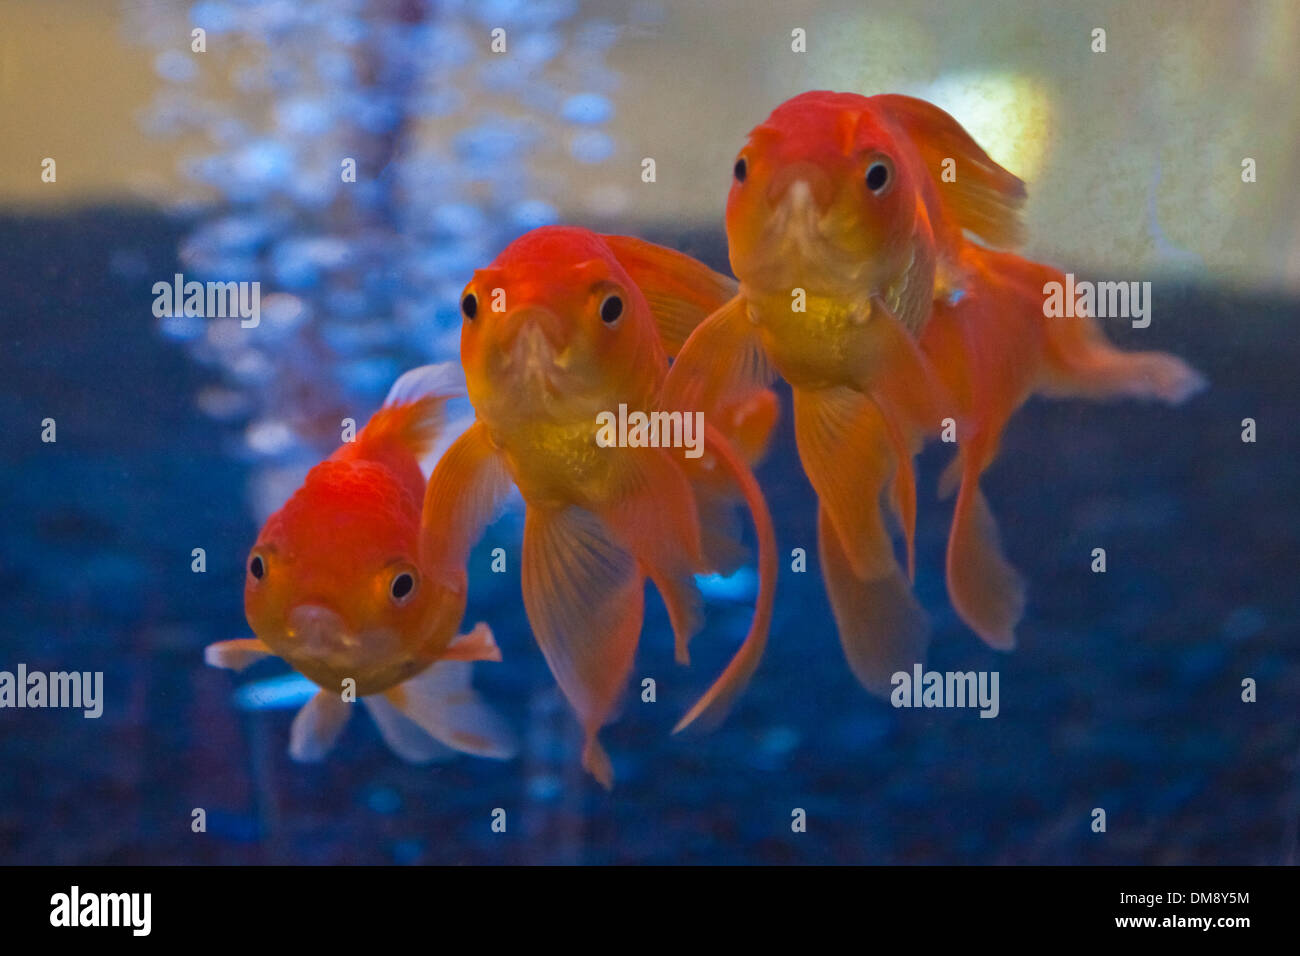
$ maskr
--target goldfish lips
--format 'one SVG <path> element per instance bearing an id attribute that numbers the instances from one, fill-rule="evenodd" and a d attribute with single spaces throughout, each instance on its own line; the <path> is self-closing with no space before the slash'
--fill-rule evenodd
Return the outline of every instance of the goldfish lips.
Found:
<path id="1" fill-rule="evenodd" d="M 825 173 L 802 163 L 802 175 L 774 180 L 768 194 L 772 200 L 767 217 L 755 232 L 756 236 L 743 260 L 735 263 L 739 277 L 746 287 L 786 292 L 798 285 L 818 294 L 837 294 L 850 289 L 859 289 L 868 268 L 859 252 L 844 245 L 854 225 L 832 201 L 835 194 Z"/>
<path id="2" fill-rule="evenodd" d="M 522 389 L 527 396 L 536 399 L 555 398 L 563 392 L 562 377 L 569 364 L 570 350 L 561 339 L 561 320 L 547 309 L 532 307 L 513 320 L 509 338 L 501 343 L 497 366 L 498 375 L 513 387 Z"/>
<path id="3" fill-rule="evenodd" d="M 284 621 L 284 646 L 275 650 L 298 670 L 321 685 L 335 688 L 345 677 L 355 680 L 358 694 L 369 693 L 390 679 L 386 672 L 392 669 L 405 670 L 405 658 L 397 633 L 389 628 L 377 628 L 360 632 L 349 626 L 340 614 L 322 603 L 303 603 L 292 607 Z M 385 677 L 377 677 L 379 672 L 385 672 Z"/>

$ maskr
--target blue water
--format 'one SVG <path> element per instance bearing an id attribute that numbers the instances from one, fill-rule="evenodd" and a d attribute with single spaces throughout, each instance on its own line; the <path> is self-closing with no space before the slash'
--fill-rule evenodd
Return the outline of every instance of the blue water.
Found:
<path id="1" fill-rule="evenodd" d="M 1029 579 L 1029 609 L 1014 654 L 990 652 L 951 613 L 940 572 L 949 510 L 932 492 L 946 456 L 933 447 L 922 456 L 917 589 L 935 624 L 931 668 L 1000 671 L 1000 716 L 986 721 L 970 710 L 896 710 L 859 689 L 843 661 L 817 573 L 783 570 L 769 653 L 729 721 L 711 735 L 672 738 L 670 727 L 723 665 L 748 626 L 748 605 L 717 593 L 688 670 L 674 666 L 666 614 L 652 598 L 634 680 L 655 677 L 659 701 L 646 705 L 630 689 L 621 719 L 604 733 L 619 779 L 608 795 L 578 768 L 578 733 L 526 629 L 516 575 L 474 574 L 468 620 L 492 623 L 506 661 L 477 667 L 477 686 L 523 731 L 524 754 L 509 764 L 462 757 L 440 767 L 410 767 L 389 753 L 366 718 L 352 721 L 327 763 L 295 766 L 286 755 L 291 708 L 250 709 L 239 688 L 286 672 L 272 661 L 239 678 L 203 666 L 204 644 L 242 635 L 243 557 L 256 532 L 245 498 L 247 471 L 227 428 L 199 414 L 192 399 L 207 375 L 158 334 L 147 306 L 151 281 L 178 270 L 173 251 L 192 225 L 101 209 L 62 219 L 1 219 L 3 330 L 0 590 L 4 609 L 0 669 L 103 670 L 106 704 L 98 721 L 74 711 L 0 710 L 0 863 L 507 863 L 511 862 L 914 863 L 1294 863 L 1300 810 L 1300 611 L 1295 600 L 1300 548 L 1296 302 L 1155 283 L 1159 319 L 1142 333 L 1111 326 L 1119 343 L 1175 351 L 1207 374 L 1212 388 L 1184 407 L 1033 401 L 1014 419 L 985 486 L 1011 558 Z M 795 461 L 786 402 L 779 439 L 758 475 L 769 497 L 781 548 L 815 550 L 813 497 Z M 518 522 L 509 518 L 491 529 L 470 566 L 486 570 L 490 548 L 502 546 L 517 571 Z M 722 236 L 659 236 L 722 266 Z M 1092 548 L 1107 548 L 1107 574 L 1089 572 Z M 42 418 L 57 419 L 57 444 L 39 442 Z M 1260 440 L 1243 444 L 1240 421 L 1256 418 Z M 190 572 L 193 547 L 207 549 L 207 573 Z M 1258 682 L 1258 703 L 1240 701 L 1244 677 Z M 1094 807 L 1107 810 L 1105 834 L 1089 829 Z M 791 832 L 794 808 L 807 811 L 807 833 Z M 206 811 L 207 832 L 191 832 L 193 809 Z M 506 810 L 507 832 L 491 831 L 493 809 Z"/>

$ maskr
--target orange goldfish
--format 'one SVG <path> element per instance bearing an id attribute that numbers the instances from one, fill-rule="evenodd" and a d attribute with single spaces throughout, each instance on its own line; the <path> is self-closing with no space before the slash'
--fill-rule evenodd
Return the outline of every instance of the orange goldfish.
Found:
<path id="1" fill-rule="evenodd" d="M 725 406 L 696 434 L 708 447 L 697 459 L 654 439 L 646 423 L 687 432 L 693 422 L 658 411 L 669 358 L 697 322 L 734 294 L 734 283 L 685 255 L 630 237 L 603 236 L 575 227 L 544 227 L 514 240 L 488 268 L 478 270 L 464 291 L 461 357 L 477 421 L 443 456 L 430 481 L 423 522 L 426 553 L 449 574 L 458 573 L 511 482 L 519 488 L 526 505 L 521 575 L 525 609 L 542 653 L 584 728 L 583 765 L 606 787 L 612 786 L 612 765 L 598 737 L 627 681 L 642 627 L 644 581 L 652 580 L 670 612 L 678 662 L 687 662 L 687 642 L 698 625 L 696 574 L 734 564 L 736 542 L 720 527 L 719 476 L 724 475 L 743 496 L 755 524 L 759 546 L 759 591 L 750 632 L 726 670 L 677 727 L 704 716 L 717 720 L 756 668 L 766 640 L 776 576 L 775 542 L 765 501 L 744 459 L 760 452 L 777 407 L 770 392 Z M 642 415 L 623 445 L 601 432 L 614 414 L 627 423 Z M 724 428 L 735 435 L 744 455 L 722 434 Z"/>
<path id="2" fill-rule="evenodd" d="M 956 610 L 992 646 L 1010 648 L 1023 607 L 1023 587 L 1001 553 L 994 524 L 977 486 L 1008 417 L 1033 391 L 1096 396 L 1129 394 L 1179 401 L 1198 387 L 1198 375 L 1176 358 L 1156 353 L 1123 354 L 1105 342 L 1091 319 L 1044 320 L 1042 281 L 1054 271 L 976 244 L 1013 245 L 1020 241 L 1024 183 L 994 162 L 950 115 L 924 101 L 897 95 L 864 96 L 818 91 L 789 99 L 753 130 L 735 162 L 726 213 L 730 260 L 739 282 L 739 295 L 698 326 L 682 349 L 665 382 L 664 407 L 705 410 L 752 395 L 780 374 L 792 385 L 796 436 L 801 462 L 819 498 L 818 535 L 823 574 L 846 656 L 858 680 L 875 693 L 888 693 L 891 675 L 924 658 L 929 626 L 910 589 L 916 504 L 912 456 L 945 416 L 959 421 L 959 493 L 947 550 L 947 584 Z M 881 507 L 882 498 L 902 529 L 908 570 L 899 565 Z M 955 161 L 956 180 L 943 182 L 944 161 Z"/>
<path id="3" fill-rule="evenodd" d="M 383 406 L 356 436 L 309 472 L 302 486 L 264 525 L 249 556 L 245 584 L 245 614 L 256 637 L 218 642 L 206 648 L 205 659 L 214 666 L 239 670 L 268 655 L 278 656 L 322 688 L 297 714 L 291 730 L 290 754 L 297 760 L 320 760 L 330 750 L 352 711 L 343 694 L 346 680 L 368 709 L 388 745 L 402 758 L 419 763 L 446 756 L 453 750 L 499 759 L 514 755 L 512 732 L 480 700 L 470 685 L 470 661 L 502 659 L 490 629 L 481 623 L 467 634 L 456 634 L 468 599 L 464 579 L 447 581 L 430 574 L 418 555 L 418 534 L 426 483 L 420 462 L 438 439 L 445 401 L 463 390 L 454 364 L 413 369 L 396 381 Z"/>

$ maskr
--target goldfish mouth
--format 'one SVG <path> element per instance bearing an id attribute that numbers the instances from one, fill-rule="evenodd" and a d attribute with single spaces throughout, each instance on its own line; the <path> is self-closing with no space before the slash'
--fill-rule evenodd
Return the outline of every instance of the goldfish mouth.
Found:
<path id="1" fill-rule="evenodd" d="M 563 360 L 541 326 L 535 322 L 528 322 L 516 335 L 507 356 L 505 370 L 514 383 L 532 394 L 554 396 L 560 394 L 559 379 L 563 370 Z"/>
<path id="2" fill-rule="evenodd" d="M 352 654 L 360 647 L 360 641 L 348 628 L 342 618 L 330 608 L 316 604 L 304 604 L 293 608 L 287 619 L 287 635 L 295 644 L 296 649 L 305 656 L 324 660 Z"/>
<path id="3" fill-rule="evenodd" d="M 764 277 L 763 284 L 783 288 L 793 285 L 815 288 L 837 289 L 859 281 L 865 266 L 839 240 L 838 218 L 834 209 L 824 210 L 819 206 L 809 183 L 801 179 L 791 182 L 763 225 L 746 273 Z M 741 276 L 742 280 L 752 285 L 747 276 Z"/>

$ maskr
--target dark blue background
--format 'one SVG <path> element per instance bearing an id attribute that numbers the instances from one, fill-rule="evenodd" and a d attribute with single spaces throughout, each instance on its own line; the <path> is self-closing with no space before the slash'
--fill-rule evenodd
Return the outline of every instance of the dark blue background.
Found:
<path id="1" fill-rule="evenodd" d="M 1000 671 L 1001 716 L 984 721 L 973 711 L 896 711 L 859 689 L 843 662 L 816 568 L 813 497 L 797 465 L 788 420 L 759 476 L 769 496 L 784 556 L 775 624 L 765 662 L 730 720 L 712 736 L 671 738 L 670 727 L 724 663 L 749 621 L 747 605 L 712 604 L 689 671 L 674 666 L 664 610 L 653 598 L 635 675 L 658 679 L 658 704 L 629 693 L 622 719 L 604 732 L 619 781 L 609 796 L 578 769 L 578 734 L 526 629 L 517 584 L 518 524 L 495 525 L 474 558 L 470 618 L 491 622 L 507 660 L 477 668 L 477 684 L 525 733 L 524 755 L 510 764 L 463 758 L 439 767 L 408 767 L 387 751 L 367 719 L 354 720 L 326 764 L 294 766 L 285 754 L 291 711 L 241 712 L 231 701 L 237 679 L 202 665 L 204 644 L 245 634 L 241 595 L 244 555 L 256 531 L 246 507 L 244 465 L 228 454 L 230 433 L 194 410 L 203 372 L 154 330 L 148 286 L 177 269 L 171 252 L 188 227 L 143 214 L 93 210 L 63 219 L 2 219 L 0 422 L 2 668 L 104 670 L 106 707 L 98 721 L 74 711 L 0 710 L 0 863 L 510 862 L 927 863 L 1294 863 L 1300 810 L 1300 614 L 1297 610 L 1297 304 L 1155 281 L 1155 322 L 1141 333 L 1110 323 L 1111 336 L 1130 347 L 1169 348 L 1206 373 L 1212 387 L 1184 407 L 1032 401 L 1013 421 L 985 486 L 1011 557 L 1029 579 L 1030 606 L 1013 655 L 990 652 L 953 616 L 942 587 L 942 556 L 950 508 L 932 493 L 946 454 L 933 447 L 922 456 L 917 589 L 935 622 L 932 668 Z M 722 237 L 662 237 L 721 266 Z M 511 575 L 485 575 L 490 547 L 509 552 Z M 813 556 L 808 574 L 790 573 L 788 551 L 801 545 Z M 1089 572 L 1091 548 L 1107 548 L 1108 574 Z M 57 419 L 58 444 L 41 444 L 39 421 Z M 207 548 L 207 574 L 190 573 L 190 550 Z M 1258 419 L 1259 442 L 1242 444 L 1240 420 Z M 1091 808 L 1107 809 L 1108 832 L 1089 831 Z M 192 808 L 208 811 L 208 833 L 190 832 Z M 1258 703 L 1240 701 L 1242 678 L 1258 681 Z M 508 833 L 490 832 L 494 807 L 507 809 Z M 807 833 L 790 832 L 793 807 L 807 809 Z M 284 669 L 268 662 L 253 678 Z"/>

